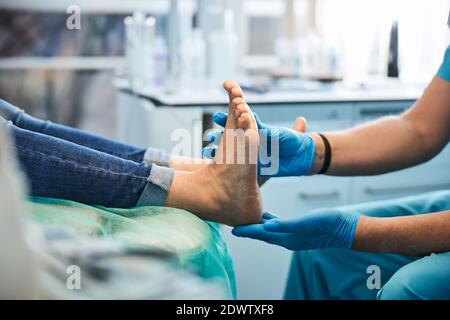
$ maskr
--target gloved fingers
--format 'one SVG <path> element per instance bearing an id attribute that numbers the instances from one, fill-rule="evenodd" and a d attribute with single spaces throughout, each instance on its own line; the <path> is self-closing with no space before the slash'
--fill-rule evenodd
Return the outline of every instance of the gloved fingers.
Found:
<path id="1" fill-rule="evenodd" d="M 276 219 L 272 219 L 269 221 L 265 222 L 263 226 L 265 230 L 270 232 L 291 233 L 295 233 L 299 232 L 302 226 L 302 218 L 301 218 L 294 219 L 286 220 Z"/>
<path id="2" fill-rule="evenodd" d="M 215 157 L 215 153 L 216 153 L 217 146 L 210 146 L 202 148 L 202 156 L 203 158 L 212 159 Z"/>
<path id="3" fill-rule="evenodd" d="M 267 127 L 260 119 L 257 113 L 255 112 L 253 112 L 253 114 L 257 123 L 258 129 L 265 129 Z"/>
<path id="4" fill-rule="evenodd" d="M 306 132 L 307 126 L 307 122 L 306 118 L 299 116 L 301 117 L 297 117 L 294 123 L 293 128 L 295 131 L 304 132 L 302 133 Z"/>
<path id="5" fill-rule="evenodd" d="M 269 243 L 277 245 L 286 246 L 286 235 L 278 233 L 271 232 L 265 231 L 262 224 L 252 224 L 254 225 L 239 226 L 232 229 L 232 234 L 238 237 L 243 237 L 250 238 L 263 241 Z"/>
<path id="6" fill-rule="evenodd" d="M 223 132 L 219 131 L 212 131 L 207 133 L 207 140 L 210 142 L 216 144 L 214 145 L 219 145 L 221 138 L 223 134 Z"/>
<path id="7" fill-rule="evenodd" d="M 212 119 L 216 124 L 220 126 L 225 127 L 225 126 L 227 119 L 227 113 L 223 112 L 217 112 L 213 114 Z"/>
<path id="8" fill-rule="evenodd" d="M 253 224 L 249 225 L 246 225 L 234 227 L 232 230 L 232 234 L 239 237 L 252 237 L 252 238 L 264 232 L 264 230 L 262 226 L 262 224 Z"/>
<path id="9" fill-rule="evenodd" d="M 264 212 L 263 215 L 263 219 L 267 220 L 276 219 L 274 218 L 279 218 L 278 216 L 272 213 L 268 212 Z"/>

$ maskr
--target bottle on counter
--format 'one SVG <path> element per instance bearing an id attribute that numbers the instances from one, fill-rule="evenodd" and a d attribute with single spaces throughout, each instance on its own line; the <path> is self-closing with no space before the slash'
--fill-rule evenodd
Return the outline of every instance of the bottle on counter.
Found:
<path id="1" fill-rule="evenodd" d="M 237 52 L 238 38 L 234 30 L 234 18 L 232 10 L 226 10 L 223 17 L 224 21 L 222 29 L 211 33 L 208 40 L 208 56 L 209 67 L 208 69 L 210 78 L 214 81 L 221 81 L 224 79 L 235 78 L 237 71 Z"/>
<path id="2" fill-rule="evenodd" d="M 189 83 L 191 86 L 201 88 L 204 84 L 206 76 L 206 45 L 203 33 L 197 26 L 197 19 L 194 15 L 193 24 L 193 29 L 190 35 L 183 42 L 181 47 L 182 67 L 183 71 L 181 75 L 184 82 Z"/>
<path id="3" fill-rule="evenodd" d="M 153 50 L 155 39 L 155 26 L 156 20 L 152 17 L 147 17 L 143 12 L 135 12 L 132 16 L 128 16 L 124 19 L 126 42 L 125 46 L 126 66 L 126 74 L 132 88 L 138 89 L 139 88 L 153 82 L 154 75 Z"/>
<path id="4" fill-rule="evenodd" d="M 135 31 L 135 22 L 132 16 L 128 16 L 124 18 L 125 34 L 125 57 L 126 61 L 125 66 L 125 74 L 128 80 L 132 82 L 135 77 L 136 70 L 134 62 L 136 55 L 138 40 L 136 37 L 137 35 Z"/>
<path id="5" fill-rule="evenodd" d="M 167 45 L 164 37 L 160 35 L 155 38 L 153 54 L 154 68 L 154 84 L 156 88 L 164 88 L 166 83 L 167 66 L 168 52 Z"/>
<path id="6" fill-rule="evenodd" d="M 155 82 L 155 63 L 154 59 L 155 41 L 155 28 L 156 20 L 152 17 L 147 17 L 142 25 L 142 48 L 140 53 L 142 57 L 141 61 L 140 72 L 140 77 L 144 86 L 153 85 Z"/>

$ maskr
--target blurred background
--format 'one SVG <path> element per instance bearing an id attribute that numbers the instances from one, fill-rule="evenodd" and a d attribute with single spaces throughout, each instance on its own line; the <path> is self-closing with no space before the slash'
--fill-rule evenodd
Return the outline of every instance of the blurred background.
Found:
<path id="1" fill-rule="evenodd" d="M 308 129 L 318 132 L 348 128 L 383 116 L 401 113 L 415 102 L 438 69 L 450 39 L 447 24 L 450 0 L 77 0 L 0 0 L 0 97 L 23 108 L 36 117 L 84 129 L 97 134 L 142 147 L 152 146 L 174 151 L 179 136 L 189 136 L 186 156 L 200 156 L 202 133 L 213 126 L 210 116 L 216 111 L 226 111 L 227 98 L 220 86 L 224 79 L 231 78 L 238 81 L 244 89 L 248 103 L 267 124 L 290 127 L 298 115 L 308 118 Z M 395 198 L 450 188 L 450 147 L 446 147 L 436 158 L 420 166 L 374 177 L 339 177 L 321 176 L 272 179 L 261 188 L 264 209 L 284 217 L 294 217 L 313 209 Z M 238 298 L 246 299 L 281 299 L 292 254 L 286 250 L 257 241 L 235 238 L 225 226 L 222 232 L 233 256 L 237 277 Z"/>
<path id="2" fill-rule="evenodd" d="M 449 6 L 449 0 L 213 0 L 207 1 L 181 0 L 179 46 L 182 55 L 178 72 L 185 78 L 197 79 L 226 76 L 241 77 L 251 75 L 256 79 L 294 77 L 327 80 L 361 81 L 376 77 L 398 77 L 403 81 L 421 83 L 428 81 L 440 63 L 448 38 L 446 23 Z M 164 86 L 168 60 L 170 0 L 91 0 L 87 1 L 43 0 L 0 0 L 0 97 L 24 108 L 33 115 L 95 132 L 110 137 L 115 137 L 115 115 L 112 109 L 115 103 L 113 80 L 116 75 L 125 73 L 128 65 L 131 74 L 138 61 L 155 60 L 156 68 L 150 65 L 144 78 L 148 86 Z M 128 63 L 125 58 L 127 41 L 124 18 L 134 14 L 134 23 L 151 16 L 155 18 L 151 51 L 140 47 L 141 56 Z M 66 26 L 69 5 L 78 5 L 81 10 L 81 30 L 69 30 Z M 130 30 L 129 46 L 136 46 L 135 34 Z M 396 58 L 389 70 L 389 54 Z M 233 60 L 224 64 L 222 54 Z M 129 48 L 128 56 L 134 55 Z M 208 49 L 209 44 L 217 49 Z M 224 52 L 224 42 L 228 47 Z"/>

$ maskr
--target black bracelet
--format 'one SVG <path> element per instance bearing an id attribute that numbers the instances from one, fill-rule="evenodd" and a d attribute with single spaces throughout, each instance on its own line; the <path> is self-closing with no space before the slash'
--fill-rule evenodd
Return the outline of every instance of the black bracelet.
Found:
<path id="1" fill-rule="evenodd" d="M 318 174 L 325 174 L 329 168 L 331 161 L 331 156 L 332 152 L 331 151 L 331 147 L 329 142 L 325 135 L 321 134 L 323 133 L 318 133 L 318 134 L 322 139 L 324 143 L 325 149 L 324 161 L 321 169 Z"/>

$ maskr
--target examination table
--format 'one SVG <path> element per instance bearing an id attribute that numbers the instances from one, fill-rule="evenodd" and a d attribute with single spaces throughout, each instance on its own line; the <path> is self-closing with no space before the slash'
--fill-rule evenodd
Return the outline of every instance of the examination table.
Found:
<path id="1" fill-rule="evenodd" d="M 192 214 L 182 210 L 162 207 L 138 207 L 127 209 L 117 209 L 86 205 L 68 200 L 31 197 L 25 200 L 26 180 L 20 169 L 11 149 L 10 138 L 4 127 L 0 125 L 0 298 L 18 299 L 66 299 L 113 298 L 186 299 L 236 298 L 235 278 L 232 260 L 227 247 L 220 234 L 218 224 L 204 221 Z M 82 264 L 82 281 L 89 291 L 77 295 L 76 290 L 69 290 L 72 269 L 65 268 Z"/>
<path id="2" fill-rule="evenodd" d="M 190 213 L 179 209 L 160 207 L 139 207 L 127 209 L 118 209 L 84 205 L 80 203 L 65 200 L 44 198 L 31 198 L 29 201 L 33 218 L 36 222 L 48 228 L 68 229 L 84 236 L 114 240 L 128 247 L 157 249 L 174 256 L 178 267 L 191 271 L 207 281 L 212 281 L 222 288 L 226 297 L 231 298 L 236 298 L 234 272 L 231 258 L 226 245 L 221 236 L 218 224 L 204 221 Z"/>

